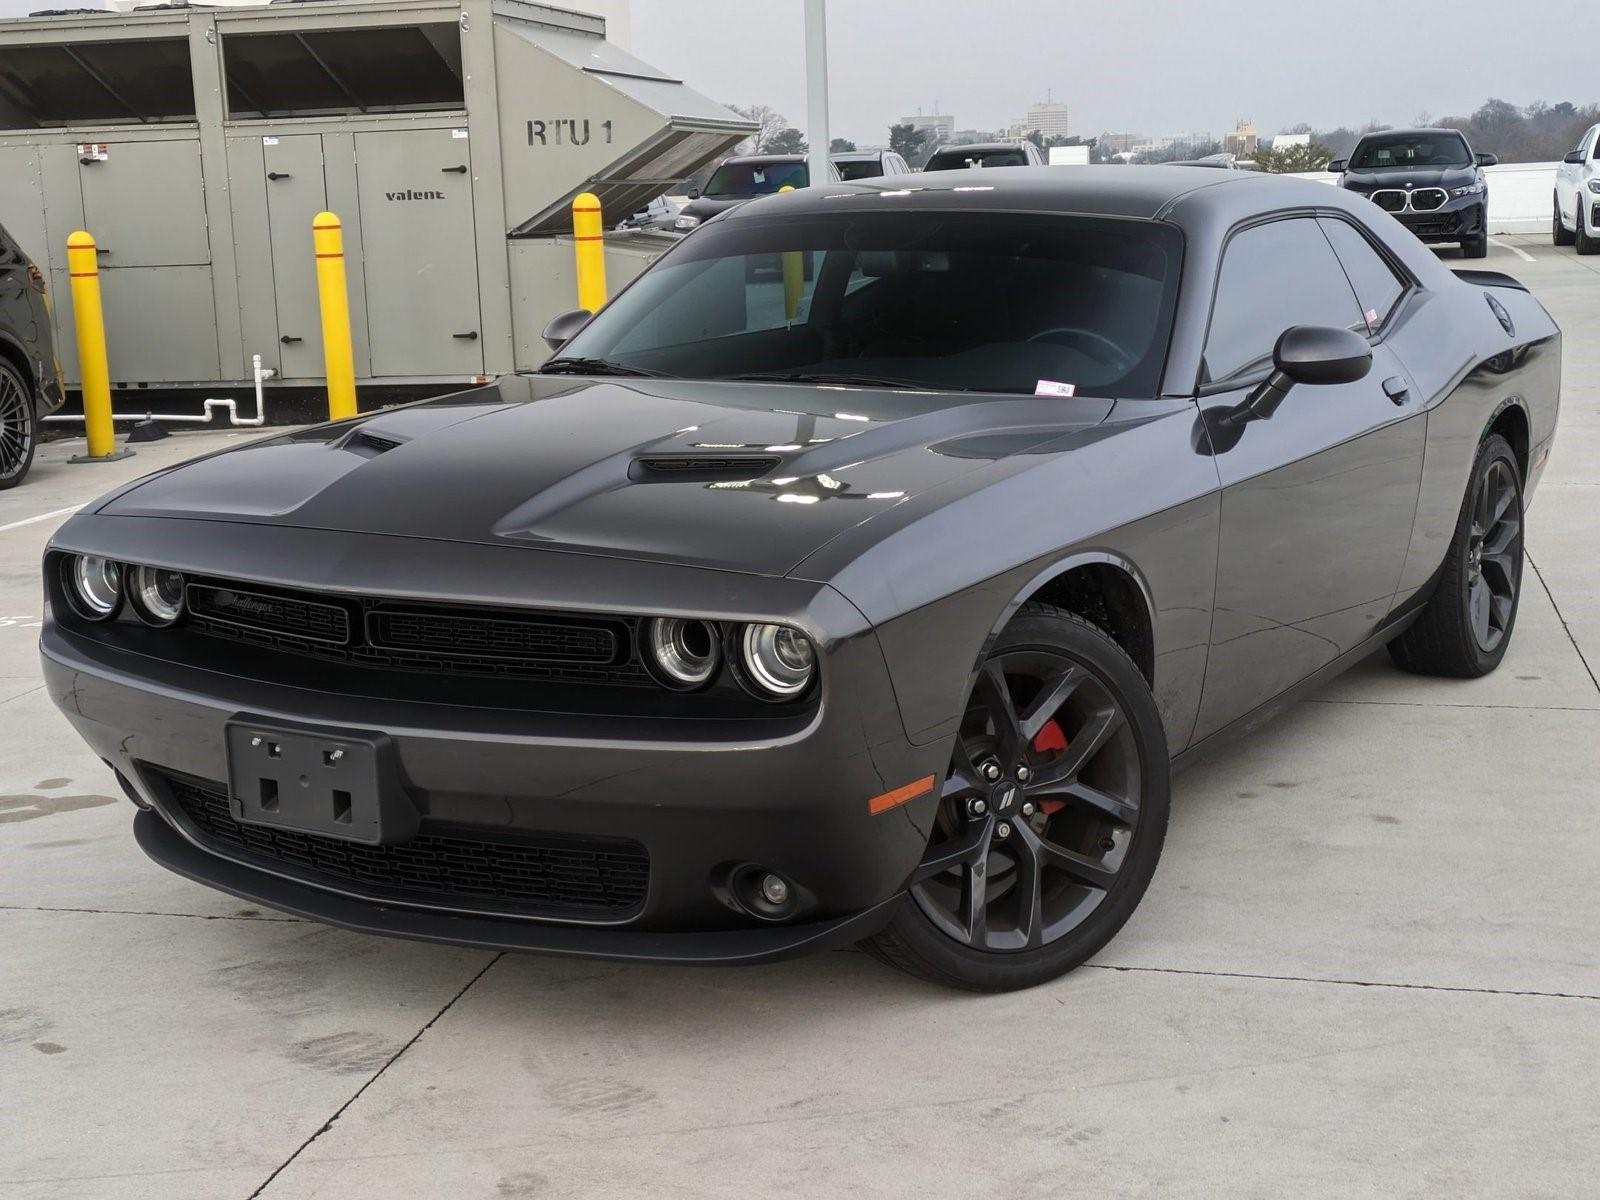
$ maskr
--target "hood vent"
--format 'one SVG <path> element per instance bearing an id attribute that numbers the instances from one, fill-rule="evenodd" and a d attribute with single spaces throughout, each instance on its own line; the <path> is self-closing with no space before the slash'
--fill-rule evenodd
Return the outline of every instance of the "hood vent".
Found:
<path id="1" fill-rule="evenodd" d="M 342 448 L 346 450 L 368 458 L 376 457 L 403 444 L 403 440 L 384 436 L 359 428 L 345 440 Z"/>
<path id="2" fill-rule="evenodd" d="M 697 482 L 751 480 L 759 478 L 778 466 L 782 460 L 778 455 L 674 455 L 636 458 L 629 467 L 629 478 L 635 482 Z"/>

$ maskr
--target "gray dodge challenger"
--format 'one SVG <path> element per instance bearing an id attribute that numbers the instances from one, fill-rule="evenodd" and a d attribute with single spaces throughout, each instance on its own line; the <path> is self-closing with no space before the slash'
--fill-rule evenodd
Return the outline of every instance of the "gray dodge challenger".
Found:
<path id="1" fill-rule="evenodd" d="M 597 313 L 567 313 L 543 331 L 556 352 L 541 369 L 474 390 L 263 440 L 148 476 L 83 509 L 47 547 L 42 655 L 52 698 L 127 789 L 138 844 L 162 866 L 249 901 L 372 933 L 546 953 L 682 963 L 754 963 L 848 943 L 922 977 L 976 990 L 1023 988 L 1061 975 L 1105 946 L 1141 900 L 1163 848 L 1173 770 L 1384 644 L 1404 671 L 1472 678 L 1494 670 L 1512 638 L 1522 577 L 1524 508 L 1549 455 L 1559 407 L 1560 332 L 1540 304 L 1509 276 L 1451 269 L 1365 198 L 1310 182 L 1194 169 L 1105 167 L 887 177 L 763 198 L 706 222 Z"/>

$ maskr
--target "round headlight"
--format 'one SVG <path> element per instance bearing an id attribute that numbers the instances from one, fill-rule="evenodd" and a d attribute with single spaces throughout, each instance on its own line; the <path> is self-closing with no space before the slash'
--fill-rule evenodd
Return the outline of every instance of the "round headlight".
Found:
<path id="1" fill-rule="evenodd" d="M 706 621 L 674 618 L 652 618 L 647 625 L 646 638 L 648 657 L 660 680 L 668 686 L 681 689 L 695 688 L 711 680 L 719 665 L 720 651 L 717 633 Z"/>
<path id="2" fill-rule="evenodd" d="M 117 562 L 98 556 L 85 555 L 72 558 L 68 568 L 68 580 L 77 606 L 82 615 L 92 620 L 107 620 L 116 613 L 122 597 L 122 568 Z"/>
<path id="3" fill-rule="evenodd" d="M 742 638 L 742 657 L 744 667 L 757 688 L 771 698 L 785 699 L 797 696 L 807 688 L 815 673 L 816 656 L 813 644 L 804 634 L 790 627 L 772 624 L 747 625 Z"/>
<path id="4" fill-rule="evenodd" d="M 130 598 L 136 612 L 147 623 L 159 627 L 171 625 L 178 620 L 183 610 L 185 583 L 184 578 L 180 573 L 162 568 L 140 565 L 132 568 L 129 581 Z"/>

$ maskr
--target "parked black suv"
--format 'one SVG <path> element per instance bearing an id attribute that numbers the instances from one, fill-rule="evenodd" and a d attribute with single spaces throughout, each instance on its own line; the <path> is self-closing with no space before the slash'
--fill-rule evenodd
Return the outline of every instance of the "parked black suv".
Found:
<path id="1" fill-rule="evenodd" d="M 4 229 L 0 226 L 0 491 L 21 483 L 33 460 L 39 419 L 61 406 L 63 397 L 60 369 L 55 350 L 45 277 Z"/>
<path id="2" fill-rule="evenodd" d="M 1493 154 L 1474 154 L 1463 135 L 1455 129 L 1387 130 L 1366 135 L 1358 143 L 1349 159 L 1330 162 L 1328 169 L 1341 174 L 1340 186 L 1364 195 L 1397 218 L 1425 243 L 1458 243 L 1465 258 L 1483 258 L 1487 252 L 1487 188 L 1482 169 L 1499 161 Z"/>
<path id="3" fill-rule="evenodd" d="M 1033 166 L 1045 165 L 1046 160 L 1038 147 L 1030 139 L 1016 142 L 979 143 L 946 145 L 934 151 L 923 166 L 924 171 L 958 170 L 972 167 Z"/>
<path id="4" fill-rule="evenodd" d="M 786 186 L 799 189 L 810 184 L 807 156 L 795 154 L 768 154 L 730 157 L 724 160 L 709 178 L 703 193 L 689 192 L 689 202 L 679 212 L 672 227 L 679 231 L 687 231 L 725 210 L 759 196 L 774 194 Z M 839 181 L 839 170 L 830 163 L 828 183 Z"/>

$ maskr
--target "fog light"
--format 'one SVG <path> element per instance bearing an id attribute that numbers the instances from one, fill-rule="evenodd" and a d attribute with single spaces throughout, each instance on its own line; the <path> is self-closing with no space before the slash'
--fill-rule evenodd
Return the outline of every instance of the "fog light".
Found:
<path id="1" fill-rule="evenodd" d="M 773 699 L 788 699 L 797 696 L 808 687 L 815 671 L 815 649 L 809 638 L 799 631 L 787 626 L 771 624 L 758 624 L 747 626 L 742 637 L 743 663 L 758 691 Z"/>
<path id="2" fill-rule="evenodd" d="M 720 661 L 720 647 L 716 632 L 706 621 L 674 618 L 654 618 L 647 625 L 646 633 L 647 657 L 658 678 L 667 686 L 683 690 L 699 687 L 712 680 Z"/>
<path id="3" fill-rule="evenodd" d="M 117 612 L 122 596 L 122 568 L 117 562 L 98 556 L 84 555 L 71 558 L 68 568 L 68 580 L 71 593 L 81 614 L 90 620 L 107 620 Z"/>
<path id="4" fill-rule="evenodd" d="M 170 626 L 178 620 L 183 611 L 185 582 L 182 574 L 162 568 L 141 565 L 133 567 L 130 575 L 130 597 L 134 610 L 148 624 L 159 627 Z"/>
<path id="5" fill-rule="evenodd" d="M 787 904 L 790 892 L 787 882 L 777 875 L 768 873 L 762 877 L 760 884 L 761 894 L 766 901 L 776 907 L 781 907 Z"/>

